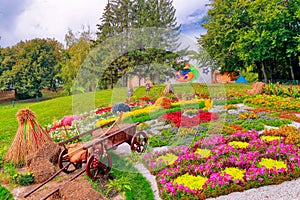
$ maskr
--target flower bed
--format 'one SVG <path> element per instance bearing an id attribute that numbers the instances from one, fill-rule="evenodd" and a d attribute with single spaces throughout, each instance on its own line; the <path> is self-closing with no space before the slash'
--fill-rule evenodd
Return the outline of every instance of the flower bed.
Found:
<path id="1" fill-rule="evenodd" d="M 263 133 L 263 135 L 272 136 L 281 136 L 285 138 L 285 143 L 300 144 L 300 130 L 296 128 L 291 126 L 284 125 L 280 127 L 278 128 L 280 129 L 273 129 L 265 130 Z"/>
<path id="2" fill-rule="evenodd" d="M 181 145 L 189 145 L 194 142 L 202 138 L 206 137 L 208 128 L 207 129 L 206 123 L 202 125 L 191 128 L 175 127 L 168 128 L 161 131 L 161 134 L 151 136 L 149 139 L 149 146 L 154 147 Z"/>
<path id="3" fill-rule="evenodd" d="M 203 112 L 202 110 L 198 110 L 198 114 L 192 117 L 186 116 L 183 115 L 184 112 L 183 111 L 179 111 L 171 113 L 168 113 L 162 116 L 162 118 L 170 122 L 176 126 L 177 127 L 182 127 L 189 128 L 197 126 L 201 123 L 205 123 L 219 119 L 218 118 L 218 114 L 207 112 Z"/>
<path id="4" fill-rule="evenodd" d="M 172 147 L 167 150 L 159 152 L 160 151 L 154 151 L 156 152 L 146 154 L 142 156 L 142 161 L 147 169 L 152 173 L 150 174 L 157 174 L 158 171 L 166 167 L 174 164 L 175 160 L 177 160 L 178 156 L 184 155 L 188 150 L 188 147 L 186 146 L 176 146 Z M 174 156 L 176 156 L 176 159 L 174 159 Z"/>
<path id="5" fill-rule="evenodd" d="M 300 111 L 300 99 L 285 98 L 283 97 L 277 96 L 271 95 L 273 96 L 263 95 L 257 95 L 257 96 L 249 98 L 244 99 L 244 102 L 245 104 L 256 105 L 263 107 L 270 108 L 277 110 L 285 110 Z"/>
<path id="6" fill-rule="evenodd" d="M 258 134 L 258 132 L 254 132 L 237 133 L 226 137 L 220 136 L 199 140 L 187 153 L 178 157 L 173 166 L 164 169 L 158 173 L 157 180 L 162 199 L 204 199 L 210 197 L 214 197 L 230 193 L 236 191 L 241 191 L 255 187 L 272 184 L 278 184 L 284 181 L 300 177 L 300 150 L 298 146 L 291 144 L 280 143 L 277 138 L 267 140 Z M 211 154 L 207 157 L 203 157 L 196 153 L 200 149 L 209 149 Z M 197 185 L 195 180 L 198 180 Z"/>
<path id="7" fill-rule="evenodd" d="M 266 126 L 268 126 L 279 127 L 283 125 L 289 124 L 293 121 L 286 119 L 282 119 L 275 117 L 272 116 L 275 115 L 270 113 L 264 112 L 257 112 L 247 111 L 249 112 L 244 112 L 237 114 L 230 114 L 226 116 L 226 122 L 225 126 L 229 124 L 233 125 L 237 125 L 247 130 L 251 130 L 253 129 L 259 131 L 264 130 L 266 124 Z M 237 130 L 238 131 L 242 129 Z"/>

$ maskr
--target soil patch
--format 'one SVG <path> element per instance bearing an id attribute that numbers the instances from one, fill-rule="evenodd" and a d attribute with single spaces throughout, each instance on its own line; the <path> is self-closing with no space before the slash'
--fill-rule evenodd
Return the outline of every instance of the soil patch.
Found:
<path id="1" fill-rule="evenodd" d="M 59 193 L 63 200 L 64 199 L 78 199 L 95 200 L 99 200 L 104 199 L 101 194 L 92 189 L 90 183 L 81 176 L 71 182 L 65 187 L 60 190 Z"/>

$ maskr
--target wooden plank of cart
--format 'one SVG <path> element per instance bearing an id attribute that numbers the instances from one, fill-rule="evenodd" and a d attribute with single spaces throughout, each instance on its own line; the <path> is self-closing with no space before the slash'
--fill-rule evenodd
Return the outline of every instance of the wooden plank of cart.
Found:
<path id="1" fill-rule="evenodd" d="M 112 165 L 112 157 L 107 153 L 109 150 L 117 148 L 120 144 L 126 143 L 130 145 L 132 151 L 140 153 L 144 152 L 147 146 L 148 139 L 145 132 L 136 132 L 136 128 L 139 123 L 131 124 L 120 124 L 116 122 L 113 122 L 96 128 L 78 135 L 58 144 L 64 147 L 59 156 L 58 161 L 58 165 L 60 170 L 47 180 L 29 192 L 24 196 L 25 198 L 50 181 L 62 171 L 66 173 L 71 173 L 81 168 L 83 163 L 86 163 L 86 167 L 76 174 L 64 184 L 64 185 L 76 178 L 80 175 L 85 171 L 90 178 L 94 180 L 100 178 L 104 175 L 108 174 L 111 169 Z M 74 141 L 79 139 L 89 134 L 92 135 L 92 140 L 83 144 L 79 147 L 74 150 L 69 151 L 67 144 Z M 75 160 L 76 162 L 72 161 L 71 156 L 77 153 L 85 154 L 82 159 Z M 46 199 L 63 187 L 63 185 L 57 188 L 47 195 L 44 199 Z M 111 126 L 108 128 L 103 128 L 106 126 Z"/>
<path id="2" fill-rule="evenodd" d="M 110 150 L 114 149 L 118 146 L 124 143 L 128 143 L 133 151 L 140 153 L 144 152 L 147 146 L 148 139 L 146 134 L 143 132 L 136 132 L 136 127 L 138 123 L 133 124 L 117 124 L 112 126 L 108 128 L 97 128 L 60 143 L 63 146 L 88 134 L 92 134 L 92 141 L 86 143 L 82 146 L 71 152 L 66 148 L 60 153 L 58 161 L 58 165 L 61 169 L 68 165 L 68 167 L 63 170 L 66 173 L 71 173 L 77 169 L 81 168 L 83 163 L 86 163 L 86 173 L 90 178 L 95 180 L 104 174 L 107 174 L 110 170 L 112 166 L 112 160 L 111 156 L 106 152 Z M 80 151 L 84 151 L 86 155 L 87 160 L 79 160 L 78 162 L 74 162 L 70 161 L 70 155 Z"/>

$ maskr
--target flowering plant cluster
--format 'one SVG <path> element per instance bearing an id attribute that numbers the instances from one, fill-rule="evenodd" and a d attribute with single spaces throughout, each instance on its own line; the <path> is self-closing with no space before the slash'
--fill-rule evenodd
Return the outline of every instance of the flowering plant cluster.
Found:
<path id="1" fill-rule="evenodd" d="M 168 150 L 160 151 L 162 152 L 157 151 L 150 153 L 144 154 L 142 157 L 142 161 L 148 170 L 153 174 L 157 174 L 158 171 L 166 167 L 166 166 L 174 164 L 175 160 L 179 157 L 178 156 L 184 155 L 188 151 L 188 147 L 186 146 L 172 146 L 174 147 L 170 147 Z M 175 158 L 173 157 L 176 156 Z M 170 161 L 172 162 L 167 162 Z"/>
<path id="2" fill-rule="evenodd" d="M 183 115 L 184 112 L 183 111 L 179 111 L 171 113 L 168 113 L 162 116 L 162 118 L 170 122 L 176 126 L 177 127 L 182 127 L 189 128 L 197 126 L 201 123 L 206 123 L 212 121 L 214 121 L 218 119 L 218 114 L 209 112 L 203 112 L 202 110 L 198 110 L 198 114 L 192 117 L 188 117 Z"/>
<path id="3" fill-rule="evenodd" d="M 229 90 L 227 91 L 226 92 L 227 97 L 237 99 L 239 99 L 245 96 L 246 94 L 245 90 L 243 91 Z"/>
<path id="4" fill-rule="evenodd" d="M 264 92 L 269 95 L 273 95 L 280 96 L 288 97 L 299 98 L 300 96 L 300 87 L 298 86 L 289 85 L 289 87 L 285 87 L 277 82 L 276 84 L 270 83 L 264 86 Z"/>
<path id="5" fill-rule="evenodd" d="M 77 133 L 82 133 L 95 128 L 97 123 L 101 123 L 99 124 L 100 126 L 102 122 L 104 123 L 106 122 L 102 121 L 112 117 L 112 113 L 108 112 L 103 112 L 100 114 L 96 114 L 95 112 L 91 112 L 78 117 L 77 119 L 72 120 L 72 123 L 67 126 L 62 126 L 58 127 L 57 124 L 61 124 L 61 122 L 59 121 L 54 120 L 53 124 L 47 126 L 51 127 L 49 133 L 52 139 L 56 142 L 60 142 L 66 140 L 75 136 L 79 134 Z"/>
<path id="6" fill-rule="evenodd" d="M 285 138 L 285 143 L 300 144 L 300 130 L 292 126 L 282 125 L 284 126 L 280 126 L 279 129 L 275 129 L 273 128 L 268 130 L 264 130 L 263 135 L 274 136 L 280 136 Z"/>
<path id="7" fill-rule="evenodd" d="M 285 110 L 300 111 L 300 99 L 294 99 L 271 95 L 272 96 L 266 95 L 257 95 L 257 96 L 249 98 L 244 99 L 244 103 L 247 104 L 258 105 L 263 107 L 270 108 L 277 110 Z"/>
<path id="8" fill-rule="evenodd" d="M 238 106 L 231 104 L 229 104 L 223 107 L 227 110 L 234 110 L 238 109 Z"/>
<path id="9" fill-rule="evenodd" d="M 23 174 L 22 173 L 18 173 L 14 174 L 11 178 L 14 183 L 24 186 L 27 186 L 33 183 L 34 181 L 34 174 L 31 172 L 27 172 Z"/>
<path id="10" fill-rule="evenodd" d="M 101 114 L 107 112 L 111 112 L 112 107 L 101 107 L 103 108 L 98 108 L 95 113 L 97 114 Z"/>
<path id="11" fill-rule="evenodd" d="M 201 109 L 208 110 L 212 108 L 213 103 L 214 102 L 209 99 L 193 99 L 191 100 L 181 100 L 177 102 L 173 102 L 171 105 L 171 107 L 180 107 L 182 109 L 193 108 L 197 109 Z"/>
<path id="12" fill-rule="evenodd" d="M 278 117 L 281 118 L 292 120 L 296 122 L 300 123 L 300 118 L 299 113 L 295 112 L 287 111 L 283 111 L 282 113 L 281 111 Z"/>
<path id="13" fill-rule="evenodd" d="M 236 132 L 243 132 L 247 131 L 246 129 L 239 125 L 232 123 L 225 123 L 223 127 L 222 128 L 222 134 L 225 135 L 230 135 Z"/>
<path id="14" fill-rule="evenodd" d="M 255 131 L 250 132 L 239 132 L 229 136 L 217 136 L 209 138 L 204 138 L 198 141 L 184 154 L 178 157 L 173 166 L 165 168 L 158 173 L 157 180 L 162 199 L 204 199 L 209 197 L 213 197 L 264 185 L 275 184 L 295 178 L 300 177 L 300 150 L 298 145 L 281 143 L 277 138 L 268 138 L 268 140 Z M 196 152 L 207 151 L 211 152 L 205 156 L 201 156 Z M 197 185 L 195 180 L 198 180 Z"/>
<path id="15" fill-rule="evenodd" d="M 257 112 L 247 111 L 249 112 L 245 112 L 237 114 L 228 114 L 226 117 L 226 123 L 225 125 L 231 124 L 232 125 L 237 125 L 247 130 L 251 130 L 254 129 L 258 131 L 260 131 L 264 129 L 265 125 L 268 126 L 278 127 L 286 124 L 290 124 L 292 121 L 287 119 L 283 119 L 276 117 L 272 117 L 275 115 L 270 113 L 264 112 Z"/>

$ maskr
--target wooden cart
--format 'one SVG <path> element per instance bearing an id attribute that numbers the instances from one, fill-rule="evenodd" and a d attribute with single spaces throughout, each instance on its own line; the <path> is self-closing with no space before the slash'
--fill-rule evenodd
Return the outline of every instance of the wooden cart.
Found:
<path id="1" fill-rule="evenodd" d="M 139 153 L 144 152 L 147 146 L 148 139 L 146 134 L 143 132 L 136 132 L 136 128 L 139 123 L 131 124 L 121 124 L 117 125 L 115 121 L 114 123 L 110 123 L 103 126 L 99 127 L 78 135 L 60 143 L 59 144 L 64 147 L 59 156 L 58 161 L 58 165 L 60 169 L 54 175 L 44 182 L 23 196 L 26 198 L 44 185 L 50 181 L 60 173 L 63 172 L 67 173 L 71 173 L 81 168 L 83 164 L 86 164 L 85 169 L 82 169 L 64 184 L 58 187 L 46 196 L 43 200 L 48 198 L 60 189 L 66 184 L 73 180 L 79 176 L 85 171 L 90 178 L 94 180 L 106 174 L 111 170 L 112 164 L 112 157 L 107 153 L 110 149 L 114 149 L 121 144 L 126 143 L 130 145 L 132 151 L 135 151 Z M 77 140 L 88 135 L 92 135 L 92 140 L 83 144 L 78 148 L 74 150 L 70 151 L 67 144 Z M 83 159 L 79 159 L 75 162 L 71 160 L 71 155 L 77 153 L 83 153 Z M 106 126 L 111 126 L 108 128 L 103 128 Z"/>
<path id="2" fill-rule="evenodd" d="M 64 150 L 60 153 L 58 161 L 58 165 L 66 173 L 71 173 L 77 169 L 81 168 L 83 163 L 86 163 L 86 173 L 91 179 L 95 179 L 99 178 L 101 174 L 107 174 L 110 170 L 112 166 L 112 158 L 106 151 L 117 148 L 120 144 L 127 143 L 130 145 L 132 151 L 135 151 L 139 153 L 144 152 L 147 146 L 148 139 L 146 134 L 143 132 L 136 132 L 136 127 L 138 123 L 134 124 L 122 124 L 110 127 L 111 128 L 97 128 L 76 136 L 65 141 L 60 143 L 60 145 L 64 146 Z M 92 136 L 92 140 L 86 143 L 72 152 L 69 151 L 66 145 L 67 144 L 89 134 L 93 135 Z M 81 159 L 73 163 L 70 159 L 70 154 L 73 154 L 77 152 L 84 152 L 86 156 L 82 156 L 87 159 Z"/>

